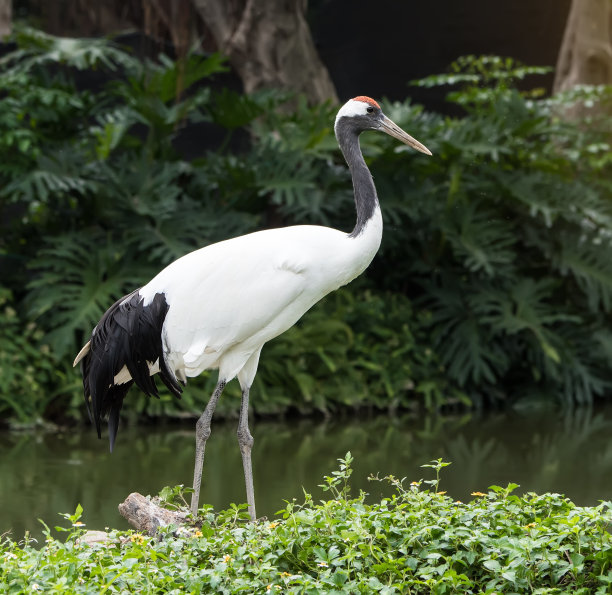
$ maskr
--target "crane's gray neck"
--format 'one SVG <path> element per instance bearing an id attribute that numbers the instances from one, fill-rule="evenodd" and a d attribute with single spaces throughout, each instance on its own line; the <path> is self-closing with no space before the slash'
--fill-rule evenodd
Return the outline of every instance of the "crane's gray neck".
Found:
<path id="1" fill-rule="evenodd" d="M 359 135 L 361 131 L 356 129 L 350 118 L 340 118 L 336 124 L 335 131 L 338 142 L 352 175 L 357 216 L 356 224 L 349 237 L 356 237 L 360 235 L 378 208 L 378 198 L 373 180 L 362 154 L 359 143 Z"/>

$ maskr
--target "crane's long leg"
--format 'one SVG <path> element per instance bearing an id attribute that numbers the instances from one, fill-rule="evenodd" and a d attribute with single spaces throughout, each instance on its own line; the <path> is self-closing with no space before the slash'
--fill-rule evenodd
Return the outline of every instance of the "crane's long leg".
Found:
<path id="1" fill-rule="evenodd" d="M 211 431 L 211 421 L 219 398 L 226 384 L 225 380 L 220 380 L 217 385 L 204 411 L 196 424 L 196 441 L 195 462 L 193 486 L 194 491 L 192 495 L 191 506 L 191 512 L 195 515 L 197 514 L 205 450 L 206 442 L 210 435 Z"/>
<path id="2" fill-rule="evenodd" d="M 251 452 L 254 440 L 249 430 L 248 423 L 249 387 L 243 388 L 237 433 L 243 464 L 245 479 L 248 510 L 252 521 L 256 521 L 256 516 L 252 469 L 251 456 Z"/>

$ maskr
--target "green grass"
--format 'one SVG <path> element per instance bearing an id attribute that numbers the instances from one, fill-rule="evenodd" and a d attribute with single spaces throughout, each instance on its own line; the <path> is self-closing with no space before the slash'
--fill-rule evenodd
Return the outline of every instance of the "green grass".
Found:
<path id="1" fill-rule="evenodd" d="M 560 494 L 512 494 L 518 486 L 490 487 L 486 493 L 474 492 L 471 502 L 457 502 L 439 490 L 440 471 L 447 463 L 432 461 L 436 479 L 409 482 L 392 477 L 383 478 L 395 488 L 393 496 L 368 504 L 364 492 L 353 498 L 348 494 L 352 458 L 349 452 L 337 471 L 324 479 L 323 487 L 332 498 L 316 503 L 308 493 L 303 503 L 290 502 L 273 521 L 246 522 L 244 506 L 236 506 L 216 514 L 204 506 L 200 528 L 181 529 L 167 528 L 155 539 L 133 532 L 110 531 L 108 543 L 90 546 L 81 543 L 80 508 L 74 515 L 63 515 L 70 523 L 65 542 L 54 539 L 45 527 L 46 542 L 42 546 L 26 538 L 21 544 L 5 538 L 0 548 L 0 591 L 8 593 L 56 592 L 83 593 L 430 593 L 609 593 L 612 583 L 611 502 L 594 507 L 579 507 Z M 166 489 L 162 495 L 171 502 L 179 490 Z"/>

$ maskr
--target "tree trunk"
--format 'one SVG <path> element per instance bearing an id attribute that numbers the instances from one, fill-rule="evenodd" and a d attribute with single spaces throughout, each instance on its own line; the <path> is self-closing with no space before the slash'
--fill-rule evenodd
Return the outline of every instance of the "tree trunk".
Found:
<path id="1" fill-rule="evenodd" d="M 578 84 L 588 84 L 595 85 L 612 83 L 612 0 L 573 0 L 571 6 L 557 63 L 553 92 L 565 91 Z"/>
<path id="2" fill-rule="evenodd" d="M 11 34 L 12 30 L 12 0 L 0 0 L 0 39 Z"/>
<path id="3" fill-rule="evenodd" d="M 328 72 L 318 56 L 305 16 L 307 0 L 193 0 L 194 5 L 214 38 L 219 51 L 227 56 L 241 79 L 246 93 L 266 88 L 274 88 L 297 91 L 305 94 L 311 104 L 331 100 L 338 103 L 337 94 Z"/>

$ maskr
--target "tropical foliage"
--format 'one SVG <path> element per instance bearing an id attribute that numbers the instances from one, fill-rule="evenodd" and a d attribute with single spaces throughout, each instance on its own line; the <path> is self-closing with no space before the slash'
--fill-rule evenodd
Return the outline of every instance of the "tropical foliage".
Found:
<path id="1" fill-rule="evenodd" d="M 558 494 L 513 494 L 517 484 L 489 487 L 486 492 L 473 492 L 470 502 L 455 501 L 440 490 L 440 471 L 448 464 L 436 459 L 426 466 L 435 470 L 435 479 L 407 482 L 391 476 L 382 479 L 393 487 L 393 495 L 369 504 L 363 491 L 356 497 L 350 495 L 351 456 L 348 452 L 337 470 L 325 478 L 322 487 L 331 497 L 316 504 L 309 493 L 302 504 L 292 501 L 272 521 L 244 522 L 244 509 L 238 505 L 216 514 L 204 506 L 194 528 L 165 528 L 154 538 L 134 532 L 109 531 L 106 541 L 90 546 L 83 537 L 82 508 L 64 516 L 69 526 L 58 528 L 68 534 L 64 541 L 55 540 L 45 525 L 45 544 L 36 544 L 28 536 L 20 546 L 6 537 L 0 545 L 0 584 L 7 593 L 67 591 L 74 593 L 173 592 L 264 593 L 436 593 L 543 593 L 608 594 L 612 580 L 612 542 L 608 528 L 612 518 L 609 501 L 592 508 L 579 507 Z M 181 503 L 181 488 L 164 489 L 160 495 L 172 508 Z"/>
<path id="2" fill-rule="evenodd" d="M 0 337 L 0 415 L 12 415 L 15 424 L 26 424 L 41 420 L 47 406 L 56 395 L 48 391 L 50 387 L 63 384 L 64 379 L 58 377 L 59 373 L 56 369 L 56 362 L 48 345 L 43 341 L 44 334 L 33 322 L 23 323 L 11 305 L 12 297 L 8 289 L 0 288 L 0 323 L 2 330 Z M 22 398 L 25 393 L 29 398 Z"/>
<path id="3" fill-rule="evenodd" d="M 608 89 L 580 89 L 565 97 L 543 98 L 526 84 L 544 70 L 524 67 L 506 59 L 467 57 L 456 62 L 448 75 L 428 77 L 415 85 L 450 85 L 449 103 L 461 116 L 443 116 L 405 102 L 384 104 L 385 113 L 433 150 L 434 158 L 417 155 L 383 135 L 366 134 L 361 141 L 382 201 L 386 227 L 382 248 L 366 277 L 315 307 L 300 324 L 264 349 L 252 405 L 259 412 L 365 406 L 438 408 L 453 403 L 481 406 L 537 396 L 574 404 L 610 394 L 612 354 L 612 262 L 609 257 L 612 226 L 609 131 L 611 121 L 600 108 L 580 126 L 564 119 L 564 110 L 576 101 L 606 105 Z M 176 63 L 163 56 L 141 60 L 107 41 L 60 39 L 25 28 L 16 33 L 18 49 L 0 60 L 0 182 L 2 285 L 21 329 L 33 323 L 50 353 L 39 359 L 27 349 L 13 353 L 14 381 L 0 384 L 1 415 L 34 419 L 48 412 L 49 400 L 62 400 L 69 416 L 83 416 L 71 360 L 106 307 L 175 258 L 194 248 L 256 229 L 299 222 L 331 225 L 348 230 L 354 217 L 350 177 L 333 137 L 334 106 L 308 107 L 299 97 L 289 112 L 280 94 L 242 95 L 224 88 L 218 80 L 226 66 L 220 56 L 192 56 Z M 202 402 L 187 391 L 184 400 L 149 402 L 141 395 L 127 399 L 128 410 L 155 414 L 201 410 Z M 12 342 L 9 328 L 3 326 L 0 345 Z M 207 389 L 214 380 L 206 377 L 194 383 Z M 32 392 L 32 365 L 39 388 Z M 17 395 L 22 412 L 11 404 Z"/>

